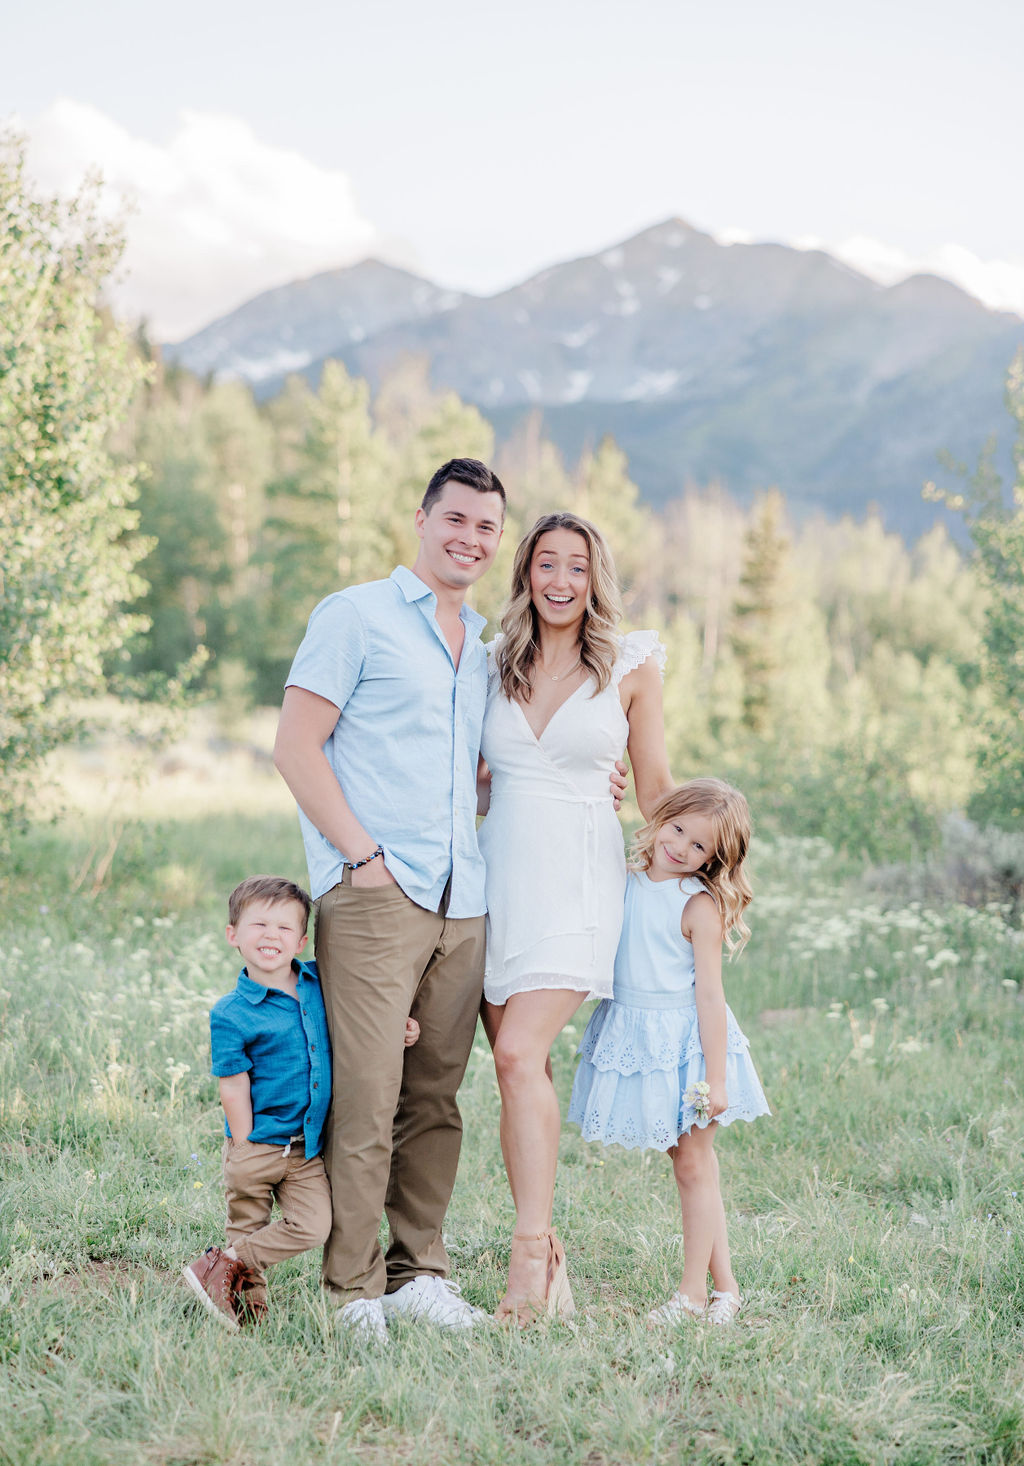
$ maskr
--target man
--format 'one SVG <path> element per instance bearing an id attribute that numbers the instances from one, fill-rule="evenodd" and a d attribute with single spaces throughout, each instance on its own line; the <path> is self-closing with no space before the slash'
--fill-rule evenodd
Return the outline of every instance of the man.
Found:
<path id="1" fill-rule="evenodd" d="M 340 1304 L 340 1322 L 386 1341 L 386 1318 L 398 1313 L 464 1328 L 481 1318 L 450 1281 L 441 1228 L 456 1174 L 462 1125 L 455 1098 L 471 1050 L 482 985 L 484 948 L 484 870 L 475 835 L 476 775 L 486 688 L 486 656 L 479 640 L 485 619 L 463 605 L 465 593 L 494 560 L 503 528 L 506 495 L 498 478 L 477 459 L 452 459 L 434 473 L 414 520 L 420 545 L 412 571 L 400 565 L 389 578 L 332 594 L 315 609 L 287 680 L 274 759 L 298 803 L 315 906 L 315 946 L 334 1054 L 333 1106 L 324 1154 L 333 1192 L 333 1226 L 324 1252 L 323 1283 Z M 419 1044 L 402 1047 L 410 1012 L 422 1026 Z M 391 1232 L 386 1259 L 377 1240 L 384 1212 Z"/>

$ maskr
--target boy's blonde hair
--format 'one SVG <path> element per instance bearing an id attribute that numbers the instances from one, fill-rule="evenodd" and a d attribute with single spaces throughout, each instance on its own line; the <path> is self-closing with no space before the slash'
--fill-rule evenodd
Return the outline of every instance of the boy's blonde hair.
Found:
<path id="1" fill-rule="evenodd" d="M 303 930 L 307 927 L 311 906 L 311 898 L 305 890 L 289 879 L 270 875 L 255 875 L 245 879 L 233 890 L 228 899 L 228 921 L 230 926 L 237 926 L 247 906 L 258 901 L 265 901 L 274 904 L 293 901 L 303 909 Z"/>
<path id="2" fill-rule="evenodd" d="M 647 871 L 652 864 L 655 835 L 662 825 L 687 814 L 699 814 L 710 819 L 714 835 L 715 849 L 705 866 L 695 874 L 716 903 L 722 920 L 724 945 L 731 956 L 737 954 L 749 940 L 750 932 L 741 915 L 753 897 L 744 867 L 751 839 L 751 822 L 748 804 L 742 793 L 721 779 L 707 777 L 694 779 L 674 789 L 662 798 L 652 812 L 651 819 L 633 838 L 630 863 L 634 868 Z"/>

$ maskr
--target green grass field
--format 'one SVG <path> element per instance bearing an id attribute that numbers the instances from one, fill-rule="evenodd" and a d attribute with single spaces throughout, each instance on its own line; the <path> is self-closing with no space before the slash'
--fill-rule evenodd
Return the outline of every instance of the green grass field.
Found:
<path id="1" fill-rule="evenodd" d="M 665 1158 L 588 1146 L 566 1131 L 555 1208 L 580 1312 L 577 1323 L 452 1337 L 424 1328 L 395 1329 L 388 1352 L 366 1352 L 335 1331 L 319 1290 L 317 1257 L 301 1257 L 272 1273 L 273 1318 L 260 1332 L 231 1337 L 191 1303 L 178 1270 L 223 1229 L 218 1167 L 221 1121 L 209 1068 L 207 1007 L 233 984 L 237 963 L 223 936 L 225 894 L 242 875 L 266 868 L 304 878 L 297 825 L 268 774 L 234 808 L 218 784 L 194 800 L 173 796 L 174 817 L 145 802 L 140 820 L 91 808 L 21 839 L 1 880 L 0 1045 L 0 1462 L 159 1466 L 337 1463 L 825 1463 L 1024 1463 L 1024 1189 L 1022 1091 L 1024 935 L 1009 909 L 887 904 L 814 841 L 757 846 L 751 947 L 727 972 L 727 995 L 747 1033 L 775 1115 L 722 1133 L 719 1148 L 735 1263 L 748 1304 L 735 1329 L 648 1333 L 643 1316 L 679 1282 L 681 1238 L 675 1187 Z M 465 1295 L 490 1310 L 500 1297 L 512 1217 L 497 1140 L 498 1099 L 490 1058 L 481 1034 L 462 1093 L 466 1143 L 445 1235 Z M 553 1054 L 559 1091 L 567 1098 L 584 1011 Z"/>

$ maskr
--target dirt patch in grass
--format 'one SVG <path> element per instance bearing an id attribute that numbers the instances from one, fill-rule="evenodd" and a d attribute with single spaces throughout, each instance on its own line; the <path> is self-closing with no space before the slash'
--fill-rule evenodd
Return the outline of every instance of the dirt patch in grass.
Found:
<path id="1" fill-rule="evenodd" d="M 96 1289 L 104 1293 L 111 1293 L 117 1290 L 146 1282 L 155 1278 L 168 1283 L 176 1280 L 178 1274 L 166 1269 L 138 1266 L 121 1259 L 105 1259 L 95 1258 L 89 1260 L 83 1267 L 58 1273 L 43 1274 L 34 1280 L 36 1286 L 74 1297 L 85 1289 Z"/>

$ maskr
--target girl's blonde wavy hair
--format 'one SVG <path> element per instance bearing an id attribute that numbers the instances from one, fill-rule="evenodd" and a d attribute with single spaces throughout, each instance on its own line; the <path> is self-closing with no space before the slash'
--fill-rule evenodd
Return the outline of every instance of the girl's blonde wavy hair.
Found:
<path id="1" fill-rule="evenodd" d="M 608 686 L 619 650 L 616 628 L 623 612 L 612 554 L 601 532 L 590 522 L 570 512 L 556 512 L 540 517 L 518 545 L 515 555 L 509 599 L 501 619 L 502 636 L 496 653 L 502 691 L 506 698 L 529 702 L 532 692 L 531 674 L 538 652 L 538 618 L 532 603 L 530 580 L 531 565 L 536 546 L 543 535 L 554 530 L 567 530 L 579 535 L 586 544 L 589 560 L 589 591 L 579 638 L 580 663 L 593 675 L 599 693 Z"/>
<path id="2" fill-rule="evenodd" d="M 652 863 L 655 837 L 661 826 L 688 814 L 699 814 L 711 820 L 715 845 L 714 853 L 703 868 L 695 873 L 715 902 L 722 920 L 724 944 L 730 956 L 738 954 L 751 935 L 742 915 L 753 895 L 744 867 L 751 837 L 751 821 L 747 801 L 741 792 L 720 779 L 708 777 L 692 780 L 674 789 L 660 800 L 652 813 L 650 821 L 635 834 L 630 854 L 632 868 L 648 871 Z"/>

